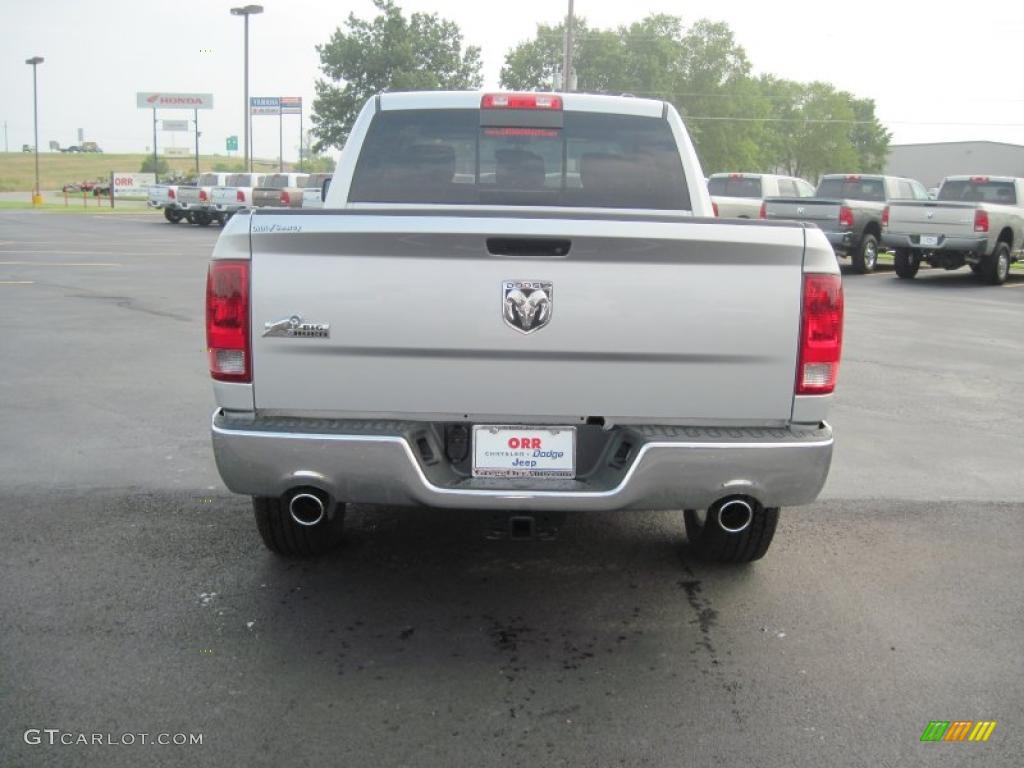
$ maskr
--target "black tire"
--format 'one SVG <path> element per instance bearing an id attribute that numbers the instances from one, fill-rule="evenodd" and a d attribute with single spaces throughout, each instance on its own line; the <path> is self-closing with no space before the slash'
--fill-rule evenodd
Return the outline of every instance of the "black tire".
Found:
<path id="1" fill-rule="evenodd" d="M 695 510 L 684 510 L 684 519 L 689 549 L 701 560 L 723 563 L 746 563 L 760 559 L 765 555 L 774 537 L 780 512 L 779 508 L 767 508 L 755 507 L 753 518 L 747 528 L 739 533 L 726 533 L 718 525 L 706 518 L 702 519 L 700 514 Z"/>
<path id="2" fill-rule="evenodd" d="M 218 214 L 214 216 L 218 226 L 223 227 L 225 224 L 227 217 L 223 214 Z"/>
<path id="3" fill-rule="evenodd" d="M 897 276 L 902 279 L 913 279 L 916 275 L 920 266 L 920 257 L 915 256 L 909 249 L 896 249 L 894 256 L 894 266 Z"/>
<path id="4" fill-rule="evenodd" d="M 983 260 L 981 275 L 985 282 L 991 285 L 1002 285 L 1008 277 L 1010 266 L 1010 249 L 1008 244 L 1004 242 L 998 242 L 992 253 Z"/>
<path id="5" fill-rule="evenodd" d="M 168 208 L 163 209 L 165 219 L 170 223 L 175 224 L 179 223 L 182 218 L 182 213 L 178 211 Z"/>
<path id="6" fill-rule="evenodd" d="M 877 239 L 873 234 L 865 233 L 862 238 L 855 253 L 851 256 L 851 261 L 855 271 L 861 274 L 867 274 L 873 272 L 877 265 L 877 260 L 878 246 Z"/>
<path id="7" fill-rule="evenodd" d="M 253 507 L 258 531 L 266 547 L 279 555 L 297 558 L 318 556 L 330 551 L 340 543 L 345 511 L 345 504 L 331 503 L 324 520 L 313 526 L 302 526 L 293 521 L 283 499 L 276 497 L 253 497 Z"/>
<path id="8" fill-rule="evenodd" d="M 208 227 L 212 221 L 212 217 L 208 213 L 204 212 L 196 212 L 194 215 L 195 223 L 203 227 Z"/>
<path id="9" fill-rule="evenodd" d="M 196 214 L 190 211 L 186 211 L 184 215 L 186 219 L 189 224 L 193 225 L 197 223 Z"/>

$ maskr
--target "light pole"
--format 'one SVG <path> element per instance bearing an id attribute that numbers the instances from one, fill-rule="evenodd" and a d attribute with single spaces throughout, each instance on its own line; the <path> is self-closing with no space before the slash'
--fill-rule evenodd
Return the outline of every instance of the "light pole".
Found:
<path id="1" fill-rule="evenodd" d="M 33 99 L 34 121 L 34 143 L 35 165 L 35 185 L 32 200 L 32 205 L 39 205 L 43 202 L 40 194 L 39 173 L 38 130 L 37 71 L 37 66 L 44 62 L 44 58 L 39 56 L 35 56 L 26 60 L 25 63 L 33 66 Z"/>
<path id="2" fill-rule="evenodd" d="M 252 173 L 252 159 L 250 143 L 251 135 L 251 125 L 249 99 L 249 16 L 263 13 L 263 7 L 259 5 L 246 5 L 246 6 L 231 8 L 231 15 L 244 16 L 244 109 L 243 113 L 245 122 L 243 153 L 247 163 L 248 171 Z"/>

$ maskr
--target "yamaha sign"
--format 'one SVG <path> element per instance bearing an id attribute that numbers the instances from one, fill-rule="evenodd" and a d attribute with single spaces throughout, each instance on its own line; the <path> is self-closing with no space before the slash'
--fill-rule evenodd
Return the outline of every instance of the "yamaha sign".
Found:
<path id="1" fill-rule="evenodd" d="M 208 93 L 176 93 L 154 92 L 137 92 L 137 107 L 149 109 L 213 109 L 213 95 Z"/>

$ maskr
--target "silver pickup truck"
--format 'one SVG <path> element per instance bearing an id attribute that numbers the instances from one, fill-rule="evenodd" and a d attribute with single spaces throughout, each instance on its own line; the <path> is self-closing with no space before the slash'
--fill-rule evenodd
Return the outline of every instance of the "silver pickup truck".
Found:
<path id="1" fill-rule="evenodd" d="M 934 267 L 955 270 L 968 264 L 974 273 L 991 285 L 1000 285 L 1007 279 L 1011 263 L 1019 260 L 1024 252 L 1024 179 L 1008 177 L 968 176 L 953 176 L 944 179 L 935 201 L 915 202 L 892 202 L 885 212 L 882 243 L 895 251 L 895 271 L 900 278 L 912 279 L 917 273 L 923 259 Z"/>
<path id="2" fill-rule="evenodd" d="M 911 179 L 887 176 L 854 174 L 828 174 L 821 177 L 814 198 L 769 198 L 764 202 L 762 219 L 793 219 L 814 224 L 821 228 L 832 245 L 837 257 L 850 257 L 854 270 L 861 274 L 873 272 L 876 266 L 882 230 L 882 217 L 888 203 L 895 200 L 928 200 L 927 190 L 921 183 Z"/>
<path id="3" fill-rule="evenodd" d="M 183 210 L 189 223 L 207 227 L 214 222 L 223 225 L 226 218 L 225 212 L 217 210 L 212 201 L 212 188 L 225 185 L 228 174 L 220 172 L 208 172 L 200 175 L 194 185 L 179 186 L 177 193 L 178 206 Z"/>
<path id="4" fill-rule="evenodd" d="M 269 549 L 289 556 L 321 553 L 336 543 L 347 502 L 504 510 L 527 518 L 538 511 L 680 509 L 694 554 L 722 562 L 746 562 L 762 557 L 774 535 L 780 507 L 815 500 L 829 471 L 834 436 L 825 420 L 836 382 L 842 339 L 843 295 L 837 262 L 822 232 L 799 223 L 715 220 L 693 146 L 676 109 L 662 101 L 580 94 L 386 93 L 369 101 L 353 125 L 322 210 L 259 209 L 238 214 L 226 225 L 214 249 L 207 282 L 207 344 L 216 402 L 211 434 L 218 469 L 229 490 L 253 497 L 257 528 Z"/>
<path id="5" fill-rule="evenodd" d="M 213 187 L 210 194 L 211 203 L 214 209 L 222 213 L 229 218 L 240 209 L 252 207 L 253 201 L 253 189 L 260 186 L 263 182 L 264 174 L 254 173 L 235 173 L 227 176 L 224 185 Z"/>

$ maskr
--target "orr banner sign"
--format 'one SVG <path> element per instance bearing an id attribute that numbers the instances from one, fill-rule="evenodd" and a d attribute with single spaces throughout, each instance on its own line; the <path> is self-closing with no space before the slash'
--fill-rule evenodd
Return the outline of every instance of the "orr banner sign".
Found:
<path id="1" fill-rule="evenodd" d="M 178 93 L 156 92 L 137 92 L 137 107 L 149 109 L 214 109 L 213 94 L 205 93 Z"/>
<path id="2" fill-rule="evenodd" d="M 112 177 L 112 189 L 114 197 L 137 196 L 148 196 L 148 187 L 156 183 L 155 174 L 150 173 L 113 172 Z"/>

